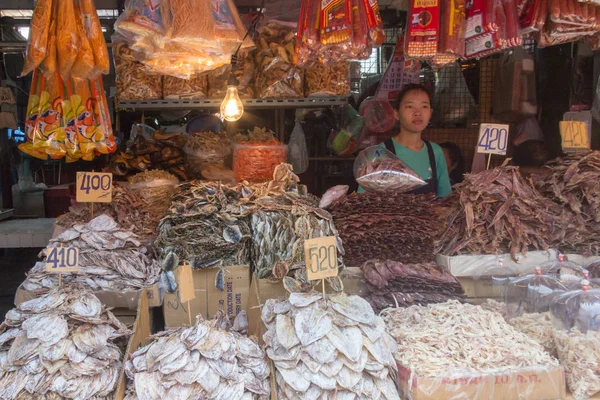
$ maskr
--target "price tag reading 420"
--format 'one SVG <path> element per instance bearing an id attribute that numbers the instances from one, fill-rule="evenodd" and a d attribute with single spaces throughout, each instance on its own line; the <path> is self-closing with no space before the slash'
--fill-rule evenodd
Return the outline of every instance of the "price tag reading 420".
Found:
<path id="1" fill-rule="evenodd" d="M 48 250 L 50 250 L 46 260 L 46 272 L 53 273 L 64 273 L 77 272 L 79 264 L 79 249 L 74 247 L 56 247 Z"/>
<path id="2" fill-rule="evenodd" d="M 590 145 L 588 140 L 587 127 L 586 123 L 582 121 L 560 121 L 560 130 L 562 141 L 562 149 L 589 149 Z"/>
<path id="3" fill-rule="evenodd" d="M 509 125 L 497 124 L 481 124 L 477 148 L 477 152 L 483 154 L 494 154 L 505 155 L 507 150 L 509 129 Z"/>
<path id="4" fill-rule="evenodd" d="M 76 198 L 77 202 L 91 202 L 110 203 L 112 200 L 112 173 L 77 172 L 76 189 Z"/>
<path id="5" fill-rule="evenodd" d="M 338 274 L 338 263 L 337 242 L 336 237 L 324 237 L 307 240 L 305 242 L 305 255 L 308 278 L 310 280 L 318 280 L 339 275 Z"/>

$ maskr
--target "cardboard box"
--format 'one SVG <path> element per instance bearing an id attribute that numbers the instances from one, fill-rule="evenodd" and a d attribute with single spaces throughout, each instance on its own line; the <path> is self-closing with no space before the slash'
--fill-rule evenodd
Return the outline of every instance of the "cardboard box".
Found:
<path id="1" fill-rule="evenodd" d="M 408 368 L 398 365 L 399 370 L 398 387 L 400 391 L 400 395 L 411 400 L 448 400 L 457 399 L 482 400 L 510 400 L 514 399 L 541 400 L 555 400 L 564 399 L 566 395 L 565 379 L 563 367 L 533 367 L 493 374 L 482 374 L 458 375 L 446 378 L 423 378 L 416 376 L 411 377 L 411 372 Z"/>
<path id="2" fill-rule="evenodd" d="M 149 305 L 147 296 L 140 296 L 138 306 L 137 314 L 133 329 L 133 333 L 129 340 L 123 360 L 123 364 L 118 385 L 114 397 L 115 400 L 123 400 L 125 397 L 127 386 L 127 380 L 124 367 L 127 360 L 129 360 L 130 355 L 150 342 L 151 328 Z"/>
<path id="3" fill-rule="evenodd" d="M 464 255 L 454 256 L 436 255 L 436 262 L 439 266 L 444 267 L 456 277 L 475 277 L 484 274 L 486 269 L 491 266 L 498 264 L 498 260 L 502 258 L 505 267 L 507 275 L 515 274 L 523 274 L 534 273 L 535 267 L 547 261 L 558 259 L 558 252 L 552 249 L 548 251 L 535 251 L 527 252 L 526 257 L 518 253 L 516 262 L 512 259 L 510 254 L 492 255 Z"/>
<path id="4" fill-rule="evenodd" d="M 163 309 L 166 330 L 190 324 L 190 317 L 194 323 L 196 315 L 200 314 L 206 319 L 212 318 L 218 310 L 223 309 L 231 316 L 235 317 L 241 310 L 247 311 L 250 288 L 250 266 L 231 266 L 224 268 L 225 274 L 225 291 L 219 291 L 215 286 L 215 281 L 219 268 L 202 269 L 193 271 L 193 279 L 196 298 L 188 303 L 182 304 L 178 290 L 174 293 L 166 293 L 163 300 Z"/>
<path id="5" fill-rule="evenodd" d="M 509 280 L 510 276 L 500 277 L 483 276 L 481 277 L 459 277 L 457 278 L 464 290 L 465 294 L 468 298 L 485 298 L 504 299 L 504 290 Z"/>
<path id="6" fill-rule="evenodd" d="M 284 288 L 282 282 L 273 282 L 267 279 L 257 279 L 254 274 L 250 288 L 250 296 L 248 302 L 248 306 L 249 334 L 256 336 L 261 344 L 262 342 L 262 336 L 265 332 L 264 325 L 261 318 L 261 309 L 265 301 L 269 299 L 289 296 L 288 293 Z M 354 268 L 345 268 L 339 275 L 344 286 L 344 292 L 349 295 L 357 295 L 362 296 L 367 294 L 368 290 L 364 277 L 360 268 L 352 267 Z M 330 294 L 334 292 L 328 284 L 326 284 L 326 292 Z"/>
<path id="7" fill-rule="evenodd" d="M 132 310 L 136 310 L 142 293 L 145 293 L 148 301 L 149 307 L 159 307 L 161 304 L 160 292 L 159 292 L 158 283 L 150 287 L 135 291 L 121 292 L 99 291 L 94 293 L 105 306 L 111 308 L 126 308 Z M 17 290 L 14 301 L 17 306 L 23 302 L 29 300 L 39 297 L 38 293 L 27 291 L 21 286 Z"/>

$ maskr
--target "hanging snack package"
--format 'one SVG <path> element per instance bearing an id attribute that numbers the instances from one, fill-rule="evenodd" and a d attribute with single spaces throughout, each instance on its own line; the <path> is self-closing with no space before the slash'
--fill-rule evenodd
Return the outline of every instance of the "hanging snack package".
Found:
<path id="1" fill-rule="evenodd" d="M 368 0 L 368 4 L 366 2 L 362 3 L 366 5 L 366 12 L 368 24 L 370 41 L 373 47 L 380 47 L 385 42 L 386 36 L 384 29 L 384 25 L 381 16 L 379 8 L 378 0 Z"/>
<path id="2" fill-rule="evenodd" d="M 77 34 L 77 38 L 79 45 L 79 49 L 74 63 L 71 70 L 71 76 L 76 79 L 88 79 L 92 74 L 95 68 L 94 55 L 88 36 L 86 28 L 84 26 L 84 16 L 79 4 L 79 0 L 75 0 L 75 25 Z"/>
<path id="3" fill-rule="evenodd" d="M 359 185 L 369 192 L 380 193 L 406 193 L 426 185 L 426 182 L 420 178 L 418 174 L 392 153 L 379 146 L 372 146 L 362 151 L 355 160 L 353 169 L 355 177 Z"/>
<path id="4" fill-rule="evenodd" d="M 519 24 L 522 34 L 525 34 L 541 30 L 546 22 L 547 6 L 547 0 L 528 0 L 524 5 L 522 10 L 519 14 Z"/>
<path id="5" fill-rule="evenodd" d="M 319 39 L 319 32 L 317 24 L 319 12 L 319 7 L 318 5 L 320 2 L 312 0 L 302 0 L 300 18 L 298 22 L 297 32 L 298 44 L 297 42 L 298 60 L 298 65 L 304 65 L 305 63 L 315 61 L 320 50 L 321 45 Z M 354 0 L 357 2 L 361 0 Z"/>
<path id="6" fill-rule="evenodd" d="M 236 7 L 232 0 L 212 0 L 213 5 L 212 7 L 215 23 L 215 33 L 219 41 L 224 52 L 233 54 L 240 44 L 245 35 L 246 30 L 240 18 Z M 253 43 L 249 37 L 246 37 L 243 46 L 244 48 L 253 47 Z"/>
<path id="7" fill-rule="evenodd" d="M 407 57 L 418 59 L 432 59 L 437 53 L 439 37 L 439 28 L 440 6 L 438 2 L 423 3 L 417 2 L 412 3 L 408 19 L 408 24 L 406 36 L 405 53 Z"/>
<path id="8" fill-rule="evenodd" d="M 202 99 L 206 98 L 207 92 L 207 83 L 208 79 L 206 75 L 196 74 L 190 80 L 182 79 L 171 76 L 165 76 L 163 79 L 163 94 L 165 99 Z"/>
<path id="9" fill-rule="evenodd" d="M 162 86 L 163 84 L 161 76 L 154 75 L 149 75 L 144 65 L 137 61 L 134 53 L 128 45 L 123 40 L 118 37 L 113 37 L 113 50 L 116 72 L 116 77 L 117 97 L 121 100 L 143 100 L 162 99 L 163 95 Z"/>
<path id="10" fill-rule="evenodd" d="M 75 10 L 73 0 L 59 0 L 57 8 L 57 14 L 56 18 L 57 26 L 56 32 L 58 65 L 62 79 L 66 80 L 70 78 L 71 70 L 77 58 L 79 49 L 78 35 Z"/>
<path id="11" fill-rule="evenodd" d="M 110 71 L 110 64 L 108 52 L 105 39 L 95 5 L 93 0 L 79 0 L 80 8 L 83 15 L 85 28 L 88 35 L 94 58 L 95 71 L 99 74 L 108 74 Z"/>
<path id="12" fill-rule="evenodd" d="M 320 4 L 319 15 L 319 29 L 320 41 L 322 45 L 339 45 L 344 44 L 351 46 L 353 33 L 352 16 L 352 8 L 350 0 L 341 0 L 336 2 L 326 1 L 317 2 Z"/>
<path id="13" fill-rule="evenodd" d="M 465 47 L 466 19 L 466 7 L 465 0 L 452 0 L 445 2 L 441 2 L 440 10 L 441 14 L 440 23 L 440 33 L 437 58 L 442 54 L 448 56 L 447 58 L 453 61 L 457 58 L 465 56 Z"/>
<path id="14" fill-rule="evenodd" d="M 349 62 L 340 62 L 329 66 L 320 62 L 316 62 L 305 68 L 305 96 L 342 96 L 346 97 L 350 95 L 349 66 Z"/>
<path id="15" fill-rule="evenodd" d="M 211 0 L 168 0 L 168 14 L 170 19 L 171 39 L 176 42 L 187 48 L 208 53 L 221 53 L 222 49 L 216 31 L 214 14 Z"/>
<path id="16" fill-rule="evenodd" d="M 47 160 L 47 154 L 39 149 L 35 149 L 33 145 L 34 137 L 38 121 L 42 79 L 43 76 L 39 70 L 34 70 L 27 108 L 26 121 L 25 126 L 26 142 L 19 145 L 18 148 L 23 152 L 36 158 L 43 160 Z"/>
<path id="17" fill-rule="evenodd" d="M 42 77 L 41 82 L 41 91 L 39 109 L 39 115 L 33 137 L 33 145 L 34 149 L 44 152 L 52 157 L 62 157 L 66 154 L 65 139 L 65 131 L 62 116 L 63 111 L 62 107 L 63 91 L 63 84 L 59 74 L 55 74 L 55 76 L 50 78 Z"/>
<path id="18" fill-rule="evenodd" d="M 115 31 L 126 37 L 131 38 L 130 45 L 136 44 L 140 47 L 150 49 L 155 45 L 160 47 L 167 32 L 167 23 L 166 12 L 161 0 L 127 0 L 124 12 L 120 15 L 115 23 Z"/>
<path id="19" fill-rule="evenodd" d="M 49 35 L 50 37 L 51 17 L 53 2 L 52 0 L 39 0 L 34 10 L 31 22 L 29 38 L 25 58 L 23 70 L 21 76 L 25 76 L 31 72 L 41 64 L 47 54 Z"/>
<path id="20" fill-rule="evenodd" d="M 57 21 L 53 20 L 50 27 L 48 43 L 47 55 L 42 62 L 39 67 L 41 72 L 47 77 L 52 76 L 57 73 L 58 69 L 57 41 L 56 25 L 56 22 Z M 56 3 L 54 3 L 54 7 L 57 7 Z"/>
<path id="21" fill-rule="evenodd" d="M 255 56 L 256 77 L 255 82 L 258 98 L 295 98 L 304 96 L 303 77 L 303 70 L 296 66 L 295 32 L 291 27 L 281 24 L 269 23 L 261 28 L 257 42 L 258 47 Z"/>
<path id="22" fill-rule="evenodd" d="M 381 38 L 376 27 L 377 25 L 377 17 L 374 15 L 370 16 L 367 12 L 368 8 L 363 0 L 352 0 L 352 21 L 353 27 L 352 50 L 352 57 L 358 59 L 368 59 L 372 52 L 372 47 L 376 47 L 380 45 L 374 43 L 374 39 L 379 42 Z M 374 30 L 368 31 L 371 25 L 375 26 Z M 371 32 L 375 36 L 369 36 Z M 382 39 L 385 41 L 385 34 Z M 332 60 L 334 63 L 336 60 Z"/>

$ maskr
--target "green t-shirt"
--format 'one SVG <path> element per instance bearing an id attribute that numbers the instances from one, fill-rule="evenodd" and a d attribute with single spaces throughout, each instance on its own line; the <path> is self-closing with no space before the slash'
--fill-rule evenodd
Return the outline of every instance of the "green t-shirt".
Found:
<path id="1" fill-rule="evenodd" d="M 432 171 L 429 161 L 428 149 L 425 144 L 420 151 L 415 152 L 398 143 L 394 138 L 393 142 L 397 157 L 403 161 L 419 175 L 424 180 L 431 179 Z M 437 144 L 430 142 L 432 146 L 436 163 L 438 184 L 437 193 L 438 197 L 445 197 L 451 193 L 451 186 L 446 163 L 442 148 Z M 363 193 L 364 189 L 360 186 L 357 192 Z M 386 148 L 385 143 L 381 143 L 379 147 Z"/>

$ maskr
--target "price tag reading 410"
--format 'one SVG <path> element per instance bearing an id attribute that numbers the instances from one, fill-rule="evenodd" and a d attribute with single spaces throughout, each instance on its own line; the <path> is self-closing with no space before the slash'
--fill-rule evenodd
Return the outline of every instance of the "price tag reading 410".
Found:
<path id="1" fill-rule="evenodd" d="M 323 237 L 307 240 L 305 242 L 305 255 L 308 278 L 310 280 L 318 280 L 336 276 L 338 275 L 338 263 L 337 242 L 336 237 Z"/>
<path id="2" fill-rule="evenodd" d="M 59 274 L 66 273 L 77 272 L 79 264 L 79 249 L 74 247 L 56 247 L 51 249 L 47 257 L 45 267 L 46 265 L 46 272 Z"/>
<path id="3" fill-rule="evenodd" d="M 477 148 L 477 152 L 483 154 L 492 154 L 505 155 L 507 150 L 509 127 L 509 125 L 497 124 L 481 124 Z"/>
<path id="4" fill-rule="evenodd" d="M 77 172 L 77 179 L 76 198 L 77 202 L 92 202 L 108 203 L 112 202 L 112 173 Z"/>

